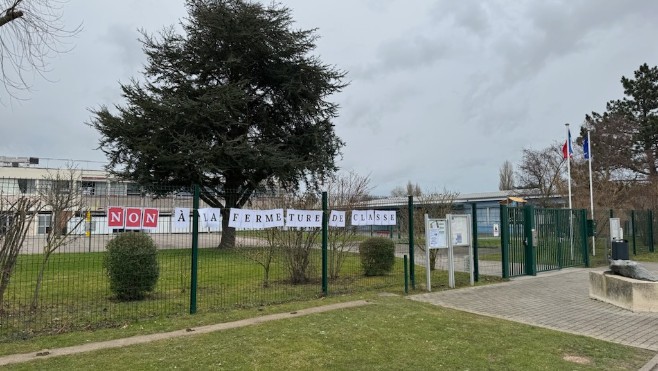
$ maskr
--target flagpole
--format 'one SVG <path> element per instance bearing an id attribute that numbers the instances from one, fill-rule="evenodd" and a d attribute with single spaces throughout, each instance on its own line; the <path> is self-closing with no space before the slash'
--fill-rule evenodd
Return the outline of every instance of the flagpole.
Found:
<path id="1" fill-rule="evenodd" d="M 593 192 L 592 169 L 592 156 L 591 147 L 590 132 L 590 128 L 587 131 L 587 149 L 589 169 L 589 177 L 590 199 L 590 204 L 592 220 L 593 224 L 595 219 L 594 212 Z M 592 255 L 595 256 L 595 232 L 592 235 Z"/>
<path id="2" fill-rule="evenodd" d="M 566 151 L 568 174 L 568 203 L 569 209 L 572 209 L 572 202 L 571 181 L 570 165 L 571 151 L 570 134 L 569 129 L 569 125 L 567 122 L 565 125 L 567 129 L 567 151 Z"/>
<path id="3" fill-rule="evenodd" d="M 570 136 L 569 125 L 567 122 L 565 125 L 567 130 L 566 153 L 567 158 L 568 178 L 568 187 L 569 207 L 569 211 L 570 219 L 569 217 L 570 225 L 570 252 L 571 260 L 575 259 L 574 258 L 573 239 L 573 220 L 572 203 L 571 180 L 570 166 L 571 150 Z"/>

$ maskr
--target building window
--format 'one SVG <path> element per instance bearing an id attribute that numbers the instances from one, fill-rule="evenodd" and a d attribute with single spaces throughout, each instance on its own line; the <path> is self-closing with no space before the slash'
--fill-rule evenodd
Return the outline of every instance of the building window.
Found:
<path id="1" fill-rule="evenodd" d="M 36 192 L 36 181 L 33 179 L 17 179 L 18 186 L 21 193 L 24 194 L 35 194 Z"/>
<path id="2" fill-rule="evenodd" d="M 18 190 L 16 188 L 15 180 L 13 179 L 0 179 L 0 193 L 5 194 L 5 195 L 16 194 Z"/>
<path id="3" fill-rule="evenodd" d="M 67 180 L 59 180 L 43 179 L 39 181 L 39 190 L 42 192 L 48 192 L 52 191 L 56 193 L 65 193 L 71 191 L 71 182 Z"/>
<path id="4" fill-rule="evenodd" d="M 96 183 L 91 181 L 82 181 L 81 184 L 81 190 L 83 195 L 95 195 L 95 187 Z"/>
<path id="5" fill-rule="evenodd" d="M 52 215 L 48 214 L 41 214 L 39 215 L 38 216 L 38 229 L 37 233 L 40 234 L 46 234 L 51 225 Z"/>
<path id="6" fill-rule="evenodd" d="M 128 183 L 126 184 L 127 188 L 126 194 L 129 196 L 140 196 L 141 194 L 141 187 L 136 183 Z"/>
<path id="7" fill-rule="evenodd" d="M 110 186 L 109 194 L 115 196 L 122 196 L 126 195 L 125 187 L 123 183 L 116 182 L 112 182 L 111 181 Z"/>
<path id="8" fill-rule="evenodd" d="M 103 196 L 108 194 L 108 186 L 106 182 L 93 182 L 94 184 L 95 195 L 99 196 Z"/>

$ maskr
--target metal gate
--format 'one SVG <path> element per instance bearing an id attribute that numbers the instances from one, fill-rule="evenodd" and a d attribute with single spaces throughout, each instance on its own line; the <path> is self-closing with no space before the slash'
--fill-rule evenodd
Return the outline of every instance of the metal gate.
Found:
<path id="1" fill-rule="evenodd" d="M 587 250 L 587 230 L 586 211 L 582 209 L 543 209 L 528 205 L 521 207 L 509 207 L 501 204 L 501 237 L 502 271 L 504 278 L 526 275 L 536 275 L 536 273 L 576 266 L 589 266 L 589 258 Z"/>

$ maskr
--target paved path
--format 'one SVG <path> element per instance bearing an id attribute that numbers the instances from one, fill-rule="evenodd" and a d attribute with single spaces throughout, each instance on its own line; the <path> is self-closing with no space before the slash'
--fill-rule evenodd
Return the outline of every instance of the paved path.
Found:
<path id="1" fill-rule="evenodd" d="M 287 313 L 280 313 L 268 315 L 230 322 L 204 326 L 162 333 L 158 333 L 146 335 L 140 335 L 131 337 L 67 347 L 28 353 L 5 356 L 0 358 L 0 366 L 67 355 L 83 353 L 103 349 L 116 348 L 185 336 L 208 333 L 258 324 L 271 321 L 302 316 L 335 310 L 368 305 L 369 303 L 363 299 L 357 301 L 345 302 L 316 307 L 309 308 Z"/>
<path id="2" fill-rule="evenodd" d="M 658 313 L 634 313 L 607 303 L 600 302 L 589 298 L 589 285 L 588 276 L 590 269 L 570 268 L 565 270 L 539 274 L 535 277 L 519 277 L 506 283 L 415 295 L 411 299 L 478 314 L 495 317 L 580 335 L 650 350 L 658 351 Z M 642 263 L 651 271 L 658 272 L 658 263 Z M 605 268 L 596 268 L 596 270 L 605 270 Z"/>

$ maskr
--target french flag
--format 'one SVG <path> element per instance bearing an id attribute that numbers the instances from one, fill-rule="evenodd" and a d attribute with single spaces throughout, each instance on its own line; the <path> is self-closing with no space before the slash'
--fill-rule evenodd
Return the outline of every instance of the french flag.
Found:
<path id="1" fill-rule="evenodd" d="M 570 130 L 568 130 L 568 138 L 562 148 L 563 159 L 572 158 L 573 156 L 573 151 L 572 147 Z"/>

